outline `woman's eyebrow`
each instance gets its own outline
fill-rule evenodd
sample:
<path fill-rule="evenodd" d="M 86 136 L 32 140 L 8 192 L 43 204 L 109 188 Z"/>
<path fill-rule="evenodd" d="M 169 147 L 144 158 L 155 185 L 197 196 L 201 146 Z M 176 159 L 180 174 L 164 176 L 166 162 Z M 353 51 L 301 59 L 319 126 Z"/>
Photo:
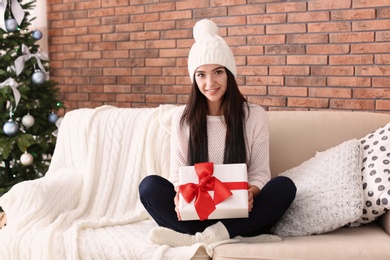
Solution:
<path fill-rule="evenodd" d="M 218 67 L 212 70 L 213 72 L 220 69 L 224 68 L 225 67 L 221 66 L 219 67 Z M 199 71 L 194 72 L 197 73 L 205 73 L 205 71 L 197 70 Z"/>

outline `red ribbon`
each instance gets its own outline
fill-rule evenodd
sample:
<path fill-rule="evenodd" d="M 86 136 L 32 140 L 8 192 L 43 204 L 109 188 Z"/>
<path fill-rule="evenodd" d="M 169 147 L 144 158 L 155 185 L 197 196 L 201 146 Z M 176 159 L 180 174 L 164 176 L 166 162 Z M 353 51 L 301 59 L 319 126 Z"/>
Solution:
<path fill-rule="evenodd" d="M 199 180 L 199 184 L 190 183 L 184 184 L 179 186 L 179 191 L 182 195 L 186 202 L 189 203 L 195 198 L 195 203 L 194 201 L 195 208 L 200 220 L 205 220 L 216 208 L 215 206 L 223 201 L 232 195 L 231 189 L 248 189 L 248 185 L 247 182 L 230 182 L 224 183 L 220 181 L 220 180 L 213 176 L 214 166 L 213 162 L 206 162 L 204 163 L 199 163 L 194 165 Z M 213 200 L 208 191 L 214 190 L 214 198 Z"/>

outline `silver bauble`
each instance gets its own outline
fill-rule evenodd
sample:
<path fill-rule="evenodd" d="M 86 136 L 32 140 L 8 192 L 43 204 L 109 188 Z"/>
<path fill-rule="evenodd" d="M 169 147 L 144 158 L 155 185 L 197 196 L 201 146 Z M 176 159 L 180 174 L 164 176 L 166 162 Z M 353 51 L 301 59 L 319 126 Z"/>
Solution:
<path fill-rule="evenodd" d="M 58 118 L 58 115 L 53 112 L 51 113 L 50 113 L 48 117 L 48 121 L 54 124 L 54 122 L 55 124 Z"/>
<path fill-rule="evenodd" d="M 5 134 L 9 136 L 13 136 L 17 134 L 19 130 L 19 128 L 18 124 L 11 119 L 10 120 L 6 122 L 3 126 L 3 130 Z"/>
<path fill-rule="evenodd" d="M 28 166 L 32 164 L 33 162 L 33 157 L 30 153 L 26 152 L 25 153 L 21 155 L 20 160 L 21 164 L 25 166 Z"/>
<path fill-rule="evenodd" d="M 39 70 L 37 70 L 33 73 L 32 78 L 32 82 L 35 84 L 39 85 L 43 84 L 46 80 L 46 74 Z"/>
<path fill-rule="evenodd" d="M 25 115 L 22 119 L 22 124 L 27 128 L 29 128 L 34 125 L 35 121 L 34 117 L 29 114 Z"/>
<path fill-rule="evenodd" d="M 9 32 L 13 32 L 17 31 L 18 25 L 16 20 L 12 18 L 9 18 L 5 20 L 5 26 L 7 31 Z"/>
<path fill-rule="evenodd" d="M 38 30 L 34 30 L 32 33 L 32 37 L 36 40 L 40 40 L 42 37 L 42 32 Z"/>

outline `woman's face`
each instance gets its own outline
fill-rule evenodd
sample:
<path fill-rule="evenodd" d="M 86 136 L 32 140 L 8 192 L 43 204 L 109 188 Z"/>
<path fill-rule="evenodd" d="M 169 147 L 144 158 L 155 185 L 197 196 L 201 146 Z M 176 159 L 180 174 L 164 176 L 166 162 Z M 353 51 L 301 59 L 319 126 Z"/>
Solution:
<path fill-rule="evenodd" d="M 222 101 L 222 98 L 226 92 L 227 86 L 227 75 L 225 67 L 220 65 L 216 65 L 212 64 L 213 65 L 203 65 L 197 68 L 195 72 L 195 79 L 198 87 L 200 91 L 207 99 L 209 109 L 214 108 L 218 109 Z"/>

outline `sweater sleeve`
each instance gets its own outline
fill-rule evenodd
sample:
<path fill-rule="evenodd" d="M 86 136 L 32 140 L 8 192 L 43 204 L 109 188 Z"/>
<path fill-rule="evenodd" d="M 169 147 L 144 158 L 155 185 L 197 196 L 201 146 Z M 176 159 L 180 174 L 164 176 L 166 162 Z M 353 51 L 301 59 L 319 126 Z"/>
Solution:
<path fill-rule="evenodd" d="M 250 104 L 249 116 L 246 125 L 247 141 L 248 157 L 247 161 L 248 169 L 248 181 L 251 185 L 255 185 L 261 190 L 265 185 L 271 178 L 270 168 L 269 163 L 269 137 L 268 120 L 267 115 L 265 111 L 262 107 L 255 105 Z"/>
<path fill-rule="evenodd" d="M 184 110 L 184 106 L 178 108 L 176 112 L 174 113 L 172 118 L 171 133 L 170 146 L 171 144 L 170 164 L 170 168 L 169 181 L 173 183 L 177 187 L 179 180 L 179 167 L 187 165 L 188 142 L 189 138 L 188 130 L 188 126 L 180 126 L 180 119 L 182 115 Z"/>

